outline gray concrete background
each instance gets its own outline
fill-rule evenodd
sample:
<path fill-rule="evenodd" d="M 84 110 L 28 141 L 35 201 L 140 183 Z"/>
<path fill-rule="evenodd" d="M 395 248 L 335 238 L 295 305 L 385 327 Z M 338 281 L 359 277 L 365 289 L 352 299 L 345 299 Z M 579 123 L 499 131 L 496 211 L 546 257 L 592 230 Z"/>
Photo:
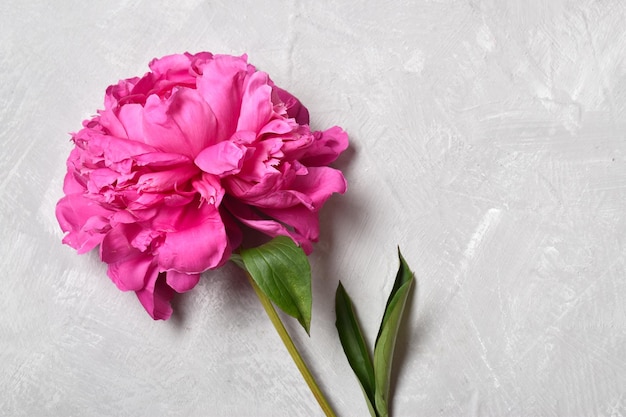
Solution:
<path fill-rule="evenodd" d="M 101 106 L 105 87 L 121 78 L 145 73 L 150 58 L 183 51 L 249 54 L 250 60 L 310 107 L 314 129 L 340 124 L 351 136 L 351 149 L 337 163 L 349 179 L 349 193 L 333 198 L 322 213 L 324 233 L 311 259 L 314 273 L 314 310 L 310 340 L 294 325 L 294 336 L 340 416 L 367 415 L 358 385 L 345 360 L 334 329 L 333 296 L 340 278 L 355 301 L 369 341 L 373 340 L 396 269 L 395 248 L 399 243 L 419 282 L 398 347 L 393 406 L 394 416 L 626 416 L 625 214 L 626 192 L 626 4 L 622 1 L 347 1 L 287 2 L 157 1 L 139 0 L 56 2 L 3 0 L 0 16 L 0 230 L 3 311 L 0 326 L 0 416 L 312 416 L 321 414 L 245 280 L 234 266 L 206 274 L 196 289 L 176 300 L 173 320 L 153 323 L 131 293 L 120 293 L 108 279 L 96 253 L 80 256 L 59 242 L 62 236 L 53 214 L 60 195 L 71 131 Z"/>

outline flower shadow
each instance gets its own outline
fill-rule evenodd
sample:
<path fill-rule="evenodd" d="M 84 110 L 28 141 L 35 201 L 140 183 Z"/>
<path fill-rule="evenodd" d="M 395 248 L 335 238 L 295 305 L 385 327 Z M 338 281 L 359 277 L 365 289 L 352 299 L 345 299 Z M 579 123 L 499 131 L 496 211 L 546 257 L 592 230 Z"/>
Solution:
<path fill-rule="evenodd" d="M 351 144 L 332 165 L 342 171 L 348 182 L 348 190 L 346 194 L 334 196 L 328 200 L 320 211 L 320 240 L 315 244 L 311 259 L 313 280 L 314 302 L 318 309 L 314 314 L 314 320 L 318 320 L 323 323 L 334 323 L 334 302 L 336 287 L 340 278 L 336 276 L 339 271 L 338 264 L 340 260 L 337 255 L 340 248 L 346 248 L 345 244 L 337 242 L 338 231 L 345 228 L 353 230 L 361 221 L 359 208 L 356 203 L 357 199 L 350 194 L 350 167 L 357 155 L 355 147 Z"/>

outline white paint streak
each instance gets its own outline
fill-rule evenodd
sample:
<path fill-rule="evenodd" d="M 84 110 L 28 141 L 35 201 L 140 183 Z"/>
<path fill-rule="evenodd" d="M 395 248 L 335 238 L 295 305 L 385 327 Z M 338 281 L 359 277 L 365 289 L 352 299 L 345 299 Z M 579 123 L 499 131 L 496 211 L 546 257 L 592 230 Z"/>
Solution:
<path fill-rule="evenodd" d="M 501 210 L 496 208 L 490 208 L 485 214 L 481 220 L 480 224 L 476 228 L 468 243 L 466 248 L 463 253 L 464 259 L 468 260 L 468 261 L 474 258 L 477 247 L 479 246 L 489 229 L 496 226 L 500 220 L 501 216 Z"/>
<path fill-rule="evenodd" d="M 425 59 L 424 55 L 422 51 L 417 49 L 411 53 L 409 58 L 404 64 L 404 69 L 410 72 L 414 73 L 419 74 L 423 71 L 425 63 Z"/>
<path fill-rule="evenodd" d="M 458 271 L 454 278 L 456 282 L 460 285 L 459 279 L 466 274 L 476 254 L 476 252 L 489 230 L 497 226 L 501 218 L 502 210 L 495 208 L 490 208 L 485 214 L 475 229 L 464 250 Z"/>
<path fill-rule="evenodd" d="M 493 51 L 496 45 L 495 39 L 489 28 L 486 24 L 483 24 L 477 32 L 476 37 L 476 41 L 480 47 L 482 47 L 485 51 L 489 52 Z"/>
<path fill-rule="evenodd" d="M 480 345 L 481 352 L 480 355 L 481 360 L 489 371 L 495 388 L 500 388 L 501 385 L 495 370 L 488 358 L 488 351 L 486 343 L 483 339 L 474 319 L 472 316 L 468 316 L 470 325 Z"/>

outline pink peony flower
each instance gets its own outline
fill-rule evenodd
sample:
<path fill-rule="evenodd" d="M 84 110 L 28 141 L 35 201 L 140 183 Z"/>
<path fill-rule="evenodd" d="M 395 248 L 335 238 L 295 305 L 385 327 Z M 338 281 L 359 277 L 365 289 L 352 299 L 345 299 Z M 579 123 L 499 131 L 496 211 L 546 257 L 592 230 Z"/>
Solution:
<path fill-rule="evenodd" d="M 267 74 L 246 63 L 248 58 L 202 53 L 165 56 L 150 63 L 150 71 L 143 76 L 124 80 L 107 88 L 104 109 L 83 124 L 84 128 L 71 136 L 75 146 L 68 158 L 63 197 L 57 204 L 56 215 L 65 236 L 62 241 L 83 254 L 99 245 L 101 259 L 108 264 L 108 275 L 121 291 L 135 291 L 141 303 L 154 319 L 168 319 L 172 312 L 170 301 L 175 292 L 186 292 L 196 285 L 202 272 L 222 266 L 242 243 L 242 229 L 251 228 L 270 236 L 288 235 L 309 253 L 319 234 L 318 211 L 331 194 L 346 192 L 346 182 L 341 172 L 327 166 L 349 145 L 346 133 L 339 127 L 311 132 L 308 111 L 294 96 L 274 85 Z"/>

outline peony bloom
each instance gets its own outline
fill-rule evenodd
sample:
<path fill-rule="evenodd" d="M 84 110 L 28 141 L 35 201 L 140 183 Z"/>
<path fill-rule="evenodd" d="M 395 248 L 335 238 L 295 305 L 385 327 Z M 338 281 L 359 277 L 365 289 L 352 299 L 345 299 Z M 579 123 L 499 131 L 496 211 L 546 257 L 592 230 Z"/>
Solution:
<path fill-rule="evenodd" d="M 56 215 L 65 236 L 62 241 L 83 254 L 99 245 L 101 259 L 108 264 L 108 276 L 122 291 L 135 291 L 141 303 L 154 319 L 168 319 L 172 312 L 170 301 L 175 292 L 186 292 L 196 285 L 202 272 L 222 266 L 241 243 L 244 229 L 251 228 L 270 236 L 288 235 L 309 253 L 319 234 L 318 211 L 332 194 L 346 192 L 346 182 L 341 172 L 327 166 L 349 145 L 346 133 L 338 127 L 311 132 L 308 111 L 294 96 L 274 85 L 267 74 L 247 63 L 247 58 L 203 53 L 165 56 L 150 63 L 150 71 L 143 76 L 124 80 L 107 88 L 104 108 L 71 137 L 75 145 L 68 159 L 63 198 L 57 204 Z"/>

